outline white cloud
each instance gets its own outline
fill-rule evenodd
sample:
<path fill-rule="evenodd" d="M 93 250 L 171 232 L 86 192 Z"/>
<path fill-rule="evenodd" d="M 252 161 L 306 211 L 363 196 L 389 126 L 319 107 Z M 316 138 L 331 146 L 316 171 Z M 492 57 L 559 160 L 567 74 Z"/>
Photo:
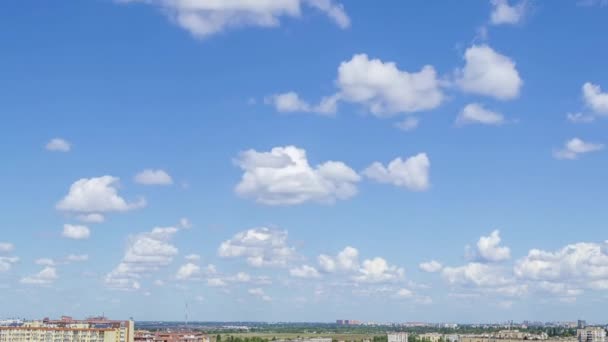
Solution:
<path fill-rule="evenodd" d="M 396 125 L 394 126 L 403 131 L 409 132 L 415 129 L 419 126 L 419 119 L 415 117 L 408 117 L 403 120 L 394 124 Z"/>
<path fill-rule="evenodd" d="M 333 115 L 337 110 L 337 101 L 340 99 L 336 95 L 323 98 L 319 104 L 314 106 L 303 100 L 300 97 L 296 92 L 290 91 L 285 93 L 275 94 L 267 97 L 263 100 L 266 104 L 270 104 L 274 106 L 276 111 L 283 113 L 301 112 L 302 113 L 310 112 L 325 115 Z"/>
<path fill-rule="evenodd" d="M 14 245 L 11 243 L 4 242 L 0 242 L 0 253 L 8 253 L 13 251 L 14 249 Z"/>
<path fill-rule="evenodd" d="M 344 163 L 335 161 L 328 161 L 313 168 L 309 164 L 305 150 L 292 146 L 274 147 L 270 152 L 260 152 L 253 150 L 242 151 L 236 161 L 237 165 L 245 171 L 235 190 L 238 195 L 249 198 L 254 198 L 257 202 L 269 205 L 293 205 L 311 201 L 325 203 L 332 203 L 339 199 L 348 199 L 357 193 L 356 183 L 360 180 L 360 176 Z"/>
<path fill-rule="evenodd" d="M 358 274 L 353 279 L 358 282 L 369 282 L 374 283 L 395 281 L 403 278 L 405 273 L 403 269 L 393 265 L 389 265 L 386 260 L 380 257 L 374 257 L 376 258 L 364 260 Z"/>
<path fill-rule="evenodd" d="M 422 271 L 431 273 L 438 272 L 443 268 L 442 264 L 434 260 L 430 260 L 432 261 L 424 262 L 419 264 L 419 267 Z"/>
<path fill-rule="evenodd" d="M 317 269 L 311 266 L 307 265 L 302 265 L 302 266 L 290 269 L 289 273 L 290 273 L 291 276 L 299 278 L 319 278 L 320 274 L 317 270 Z"/>
<path fill-rule="evenodd" d="M 601 87 L 598 85 L 588 82 L 587 82 L 582 86 L 583 96 L 586 105 L 590 108 L 596 113 L 601 114 L 608 114 L 608 92 L 602 92 Z"/>
<path fill-rule="evenodd" d="M 603 245 L 596 243 L 577 243 L 568 245 L 559 250 L 552 252 L 535 249 L 530 250 L 527 256 L 518 261 L 514 268 L 515 275 L 520 278 L 526 279 L 551 281 L 588 283 L 593 280 L 608 280 L 608 255 L 602 251 Z"/>
<path fill-rule="evenodd" d="M 440 82 L 437 78 L 437 74 L 434 68 L 428 65 L 423 67 L 420 71 L 412 73 L 400 70 L 394 62 L 384 62 L 379 59 L 371 59 L 365 54 L 357 54 L 349 61 L 342 62 L 338 69 L 338 78 L 336 82 L 340 90 L 339 94 L 341 100 L 364 105 L 373 114 L 380 117 L 390 116 L 399 113 L 417 112 L 436 108 L 443 102 L 444 96 L 440 88 Z"/>
<path fill-rule="evenodd" d="M 488 236 L 481 236 L 477 243 L 477 249 L 476 253 L 477 258 L 482 261 L 489 262 L 498 262 L 510 259 L 510 251 L 509 247 L 504 246 L 500 246 L 501 241 L 500 232 L 499 230 L 495 230 Z"/>
<path fill-rule="evenodd" d="M 386 167 L 379 162 L 375 162 L 365 169 L 362 173 L 369 178 L 381 183 L 387 183 L 406 188 L 415 191 L 423 191 L 428 189 L 430 185 L 429 177 L 430 161 L 425 153 L 420 153 L 405 160 L 398 158 L 391 161 Z"/>
<path fill-rule="evenodd" d="M 190 279 L 199 275 L 200 273 L 200 266 L 197 265 L 193 263 L 189 262 L 181 266 L 178 270 L 177 275 L 176 273 L 176 278 L 180 280 L 185 280 Z"/>
<path fill-rule="evenodd" d="M 410 290 L 406 288 L 402 288 L 397 291 L 396 296 L 399 298 L 412 298 L 414 295 L 414 293 Z"/>
<path fill-rule="evenodd" d="M 519 75 L 515 64 L 509 57 L 502 55 L 486 45 L 474 45 L 466 50 L 464 57 L 465 61 L 464 69 L 458 70 L 456 82 L 463 91 L 492 97 L 503 100 L 512 99 L 518 97 L 523 82 Z"/>
<path fill-rule="evenodd" d="M 595 116 L 591 115 L 587 115 L 579 112 L 575 113 L 567 113 L 566 117 L 568 121 L 572 122 L 573 123 L 590 123 L 594 121 L 595 121 Z"/>
<path fill-rule="evenodd" d="M 436 108 L 442 103 L 445 97 L 441 89 L 441 83 L 434 68 L 429 65 L 424 66 L 419 72 L 409 72 L 400 70 L 394 62 L 385 62 L 379 59 L 371 59 L 365 54 L 356 54 L 350 60 L 342 62 L 338 68 L 338 74 L 336 84 L 338 91 L 332 95 L 323 97 L 318 105 L 313 105 L 301 99 L 297 93 L 292 91 L 267 97 L 265 103 L 274 105 L 278 112 L 312 112 L 320 114 L 334 114 L 340 101 L 362 105 L 376 117 L 390 117 L 398 114 L 424 111 Z M 416 123 L 411 120 L 403 123 L 402 127 L 412 129 Z"/>
<path fill-rule="evenodd" d="M 556 150 L 553 153 L 554 157 L 558 159 L 568 159 L 572 160 L 577 159 L 579 155 L 583 154 L 602 150 L 605 146 L 602 144 L 586 142 L 578 138 L 574 138 L 568 141 L 567 141 L 562 149 Z"/>
<path fill-rule="evenodd" d="M 196 37 L 203 38 L 234 28 L 250 26 L 263 27 L 279 27 L 281 17 L 299 17 L 301 13 L 301 6 L 304 4 L 323 12 L 341 28 L 346 28 L 350 26 L 350 20 L 342 5 L 332 0 L 258 0 L 254 1 L 246 0 L 190 0 L 186 1 L 178 0 L 119 0 L 123 3 L 143 3 L 160 8 L 162 13 L 166 14 L 170 20 Z"/>
<path fill-rule="evenodd" d="M 248 290 L 248 293 L 253 296 L 261 299 L 265 301 L 271 301 L 272 299 L 271 297 L 266 294 L 262 288 L 253 288 Z"/>
<path fill-rule="evenodd" d="M 508 0 L 490 0 L 493 8 L 490 18 L 490 22 L 495 25 L 508 24 L 516 24 L 520 22 L 524 17 L 526 12 L 527 6 L 526 1 L 522 1 L 515 5 L 510 5 Z"/>
<path fill-rule="evenodd" d="M 345 248 L 334 257 L 322 254 L 318 256 L 318 261 L 321 269 L 326 272 L 330 273 L 337 272 L 348 272 L 357 271 L 359 268 L 359 253 L 357 249 L 350 246 L 348 246 Z"/>
<path fill-rule="evenodd" d="M 0 272 L 4 272 L 9 271 L 12 267 L 12 265 L 20 261 L 18 257 L 0 257 Z"/>
<path fill-rule="evenodd" d="M 218 249 L 218 256 L 225 258 L 245 258 L 248 264 L 255 267 L 280 266 L 282 267 L 287 266 L 290 261 L 296 258 L 295 248 L 287 244 L 288 235 L 287 231 L 272 229 L 265 227 L 260 227 L 247 230 L 236 234 L 229 240 L 223 242 Z"/>
<path fill-rule="evenodd" d="M 175 227 L 155 227 L 151 231 L 138 234 L 130 237 L 128 241 L 126 250 L 122 260 L 114 269 L 105 276 L 104 281 L 107 287 L 120 290 L 136 290 L 141 287 L 139 280 L 143 276 L 148 275 L 171 263 L 173 259 L 178 253 L 178 248 L 171 243 L 171 239 L 180 230 Z"/>
<path fill-rule="evenodd" d="M 482 287 L 492 287 L 503 286 L 512 283 L 511 279 L 509 279 L 502 268 L 494 265 L 476 262 L 472 262 L 462 266 L 454 267 L 444 267 L 441 274 L 448 283 L 456 285 L 463 285 L 468 286 L 472 285 Z"/>
<path fill-rule="evenodd" d="M 83 225 L 77 225 L 65 224 L 63 228 L 62 235 L 62 236 L 66 238 L 78 240 L 87 239 L 90 237 L 90 232 L 89 228 Z"/>
<path fill-rule="evenodd" d="M 72 184 L 68 193 L 56 206 L 57 210 L 67 211 L 89 213 L 98 213 L 116 211 L 126 211 L 139 208 L 145 206 L 145 200 L 141 199 L 137 202 L 129 203 L 119 196 L 117 192 L 119 178 L 107 176 L 88 178 L 83 178 L 77 181 Z"/>
<path fill-rule="evenodd" d="M 170 185 L 174 183 L 170 175 L 165 171 L 160 169 L 156 170 L 152 169 L 146 169 L 135 175 L 134 180 L 137 183 L 147 185 Z"/>
<path fill-rule="evenodd" d="M 185 218 L 181 218 L 179 222 L 181 228 L 188 229 L 192 228 L 192 224 L 190 220 L 189 219 L 184 217 Z"/>
<path fill-rule="evenodd" d="M 35 264 L 43 266 L 54 266 L 56 265 L 55 261 L 49 258 L 40 258 L 35 261 Z"/>
<path fill-rule="evenodd" d="M 187 261 L 191 262 L 195 262 L 200 261 L 201 258 L 200 255 L 196 254 L 189 254 L 184 257 Z"/>
<path fill-rule="evenodd" d="M 58 277 L 57 273 L 55 268 L 51 266 L 47 266 L 39 272 L 33 275 L 22 278 L 20 282 L 24 284 L 39 285 L 48 285 L 53 283 Z"/>
<path fill-rule="evenodd" d="M 297 93 L 292 91 L 284 93 L 273 95 L 265 99 L 265 103 L 269 104 L 273 104 L 278 112 L 306 112 L 310 110 L 310 105 L 301 99 Z"/>
<path fill-rule="evenodd" d="M 67 261 L 70 262 L 80 262 L 87 261 L 89 258 L 90 257 L 86 254 L 69 254 L 66 258 Z"/>
<path fill-rule="evenodd" d="M 502 125 L 505 121 L 504 116 L 500 113 L 486 109 L 483 105 L 476 103 L 472 103 L 466 105 L 457 117 L 456 122 L 457 125 L 477 124 L 490 125 Z"/>
<path fill-rule="evenodd" d="M 90 223 L 102 223 L 105 221 L 105 217 L 103 215 L 96 213 L 92 213 L 88 214 L 85 214 L 79 215 L 75 218 L 83 222 Z"/>
<path fill-rule="evenodd" d="M 59 138 L 54 138 L 49 141 L 45 146 L 45 147 L 48 151 L 59 152 L 69 152 L 71 148 L 71 144 L 67 141 L 63 139 Z"/>

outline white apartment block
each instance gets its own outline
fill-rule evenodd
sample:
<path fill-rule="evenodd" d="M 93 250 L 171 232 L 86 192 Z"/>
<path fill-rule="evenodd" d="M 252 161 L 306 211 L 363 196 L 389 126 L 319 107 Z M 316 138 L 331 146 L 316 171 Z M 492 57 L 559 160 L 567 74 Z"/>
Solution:
<path fill-rule="evenodd" d="M 408 342 L 408 333 L 403 332 L 399 332 L 397 333 L 388 333 L 387 336 L 388 342 Z"/>

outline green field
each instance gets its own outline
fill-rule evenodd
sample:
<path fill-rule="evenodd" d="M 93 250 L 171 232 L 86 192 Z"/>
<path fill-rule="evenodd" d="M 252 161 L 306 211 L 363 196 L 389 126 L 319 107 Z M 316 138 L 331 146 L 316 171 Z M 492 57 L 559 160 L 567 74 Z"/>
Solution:
<path fill-rule="evenodd" d="M 381 336 L 382 334 L 349 333 L 334 333 L 330 332 L 316 333 L 281 333 L 261 332 L 259 333 L 251 332 L 245 333 L 237 333 L 221 334 L 222 341 L 226 341 L 228 336 L 232 336 L 235 338 L 239 337 L 243 339 L 258 337 L 256 338 L 266 339 L 270 341 L 274 339 L 281 340 L 304 338 L 332 338 L 333 340 L 344 341 L 355 341 L 372 340 L 374 336 Z M 214 334 L 210 342 L 216 342 L 216 336 Z"/>

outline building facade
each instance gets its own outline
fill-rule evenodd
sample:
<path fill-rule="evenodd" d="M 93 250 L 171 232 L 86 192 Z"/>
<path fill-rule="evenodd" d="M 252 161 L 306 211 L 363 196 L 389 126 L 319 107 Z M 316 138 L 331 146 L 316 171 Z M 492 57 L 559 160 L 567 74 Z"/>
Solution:
<path fill-rule="evenodd" d="M 579 342 L 608 342 L 606 336 L 606 330 L 601 327 L 585 327 L 587 328 L 577 330 L 577 336 Z"/>
<path fill-rule="evenodd" d="M 47 318 L 41 321 L 25 321 L 15 324 L 0 326 L 0 342 L 112 342 L 134 342 L 134 323 L 132 320 L 126 321 L 117 321 L 109 320 L 104 317 L 97 317 L 84 320 L 75 320 L 70 317 L 65 316 L 58 320 L 51 320 Z"/>
<path fill-rule="evenodd" d="M 387 334 L 387 338 L 388 342 L 408 342 L 408 333 L 403 332 L 400 332 L 396 333 L 389 333 Z"/>

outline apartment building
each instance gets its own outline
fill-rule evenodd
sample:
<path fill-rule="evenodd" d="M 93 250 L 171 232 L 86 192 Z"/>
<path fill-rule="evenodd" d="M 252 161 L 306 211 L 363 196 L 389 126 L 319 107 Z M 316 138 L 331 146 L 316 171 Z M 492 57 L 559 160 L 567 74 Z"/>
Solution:
<path fill-rule="evenodd" d="M 607 336 L 605 328 L 600 327 L 587 327 L 582 329 L 578 329 L 577 332 L 578 342 L 607 342 Z"/>
<path fill-rule="evenodd" d="M 24 321 L 3 326 L 0 326 L 0 342 L 36 342 L 40 341 L 47 342 L 134 342 L 134 322 L 130 320 L 128 321 L 119 321 L 109 320 L 104 317 L 99 317 L 89 318 L 85 320 L 75 320 L 68 316 L 64 316 L 59 320 L 51 320 L 47 318 L 40 321 Z"/>
<path fill-rule="evenodd" d="M 387 334 L 387 338 L 388 342 L 408 342 L 408 333 L 402 332 L 399 332 L 395 333 L 389 333 Z"/>

